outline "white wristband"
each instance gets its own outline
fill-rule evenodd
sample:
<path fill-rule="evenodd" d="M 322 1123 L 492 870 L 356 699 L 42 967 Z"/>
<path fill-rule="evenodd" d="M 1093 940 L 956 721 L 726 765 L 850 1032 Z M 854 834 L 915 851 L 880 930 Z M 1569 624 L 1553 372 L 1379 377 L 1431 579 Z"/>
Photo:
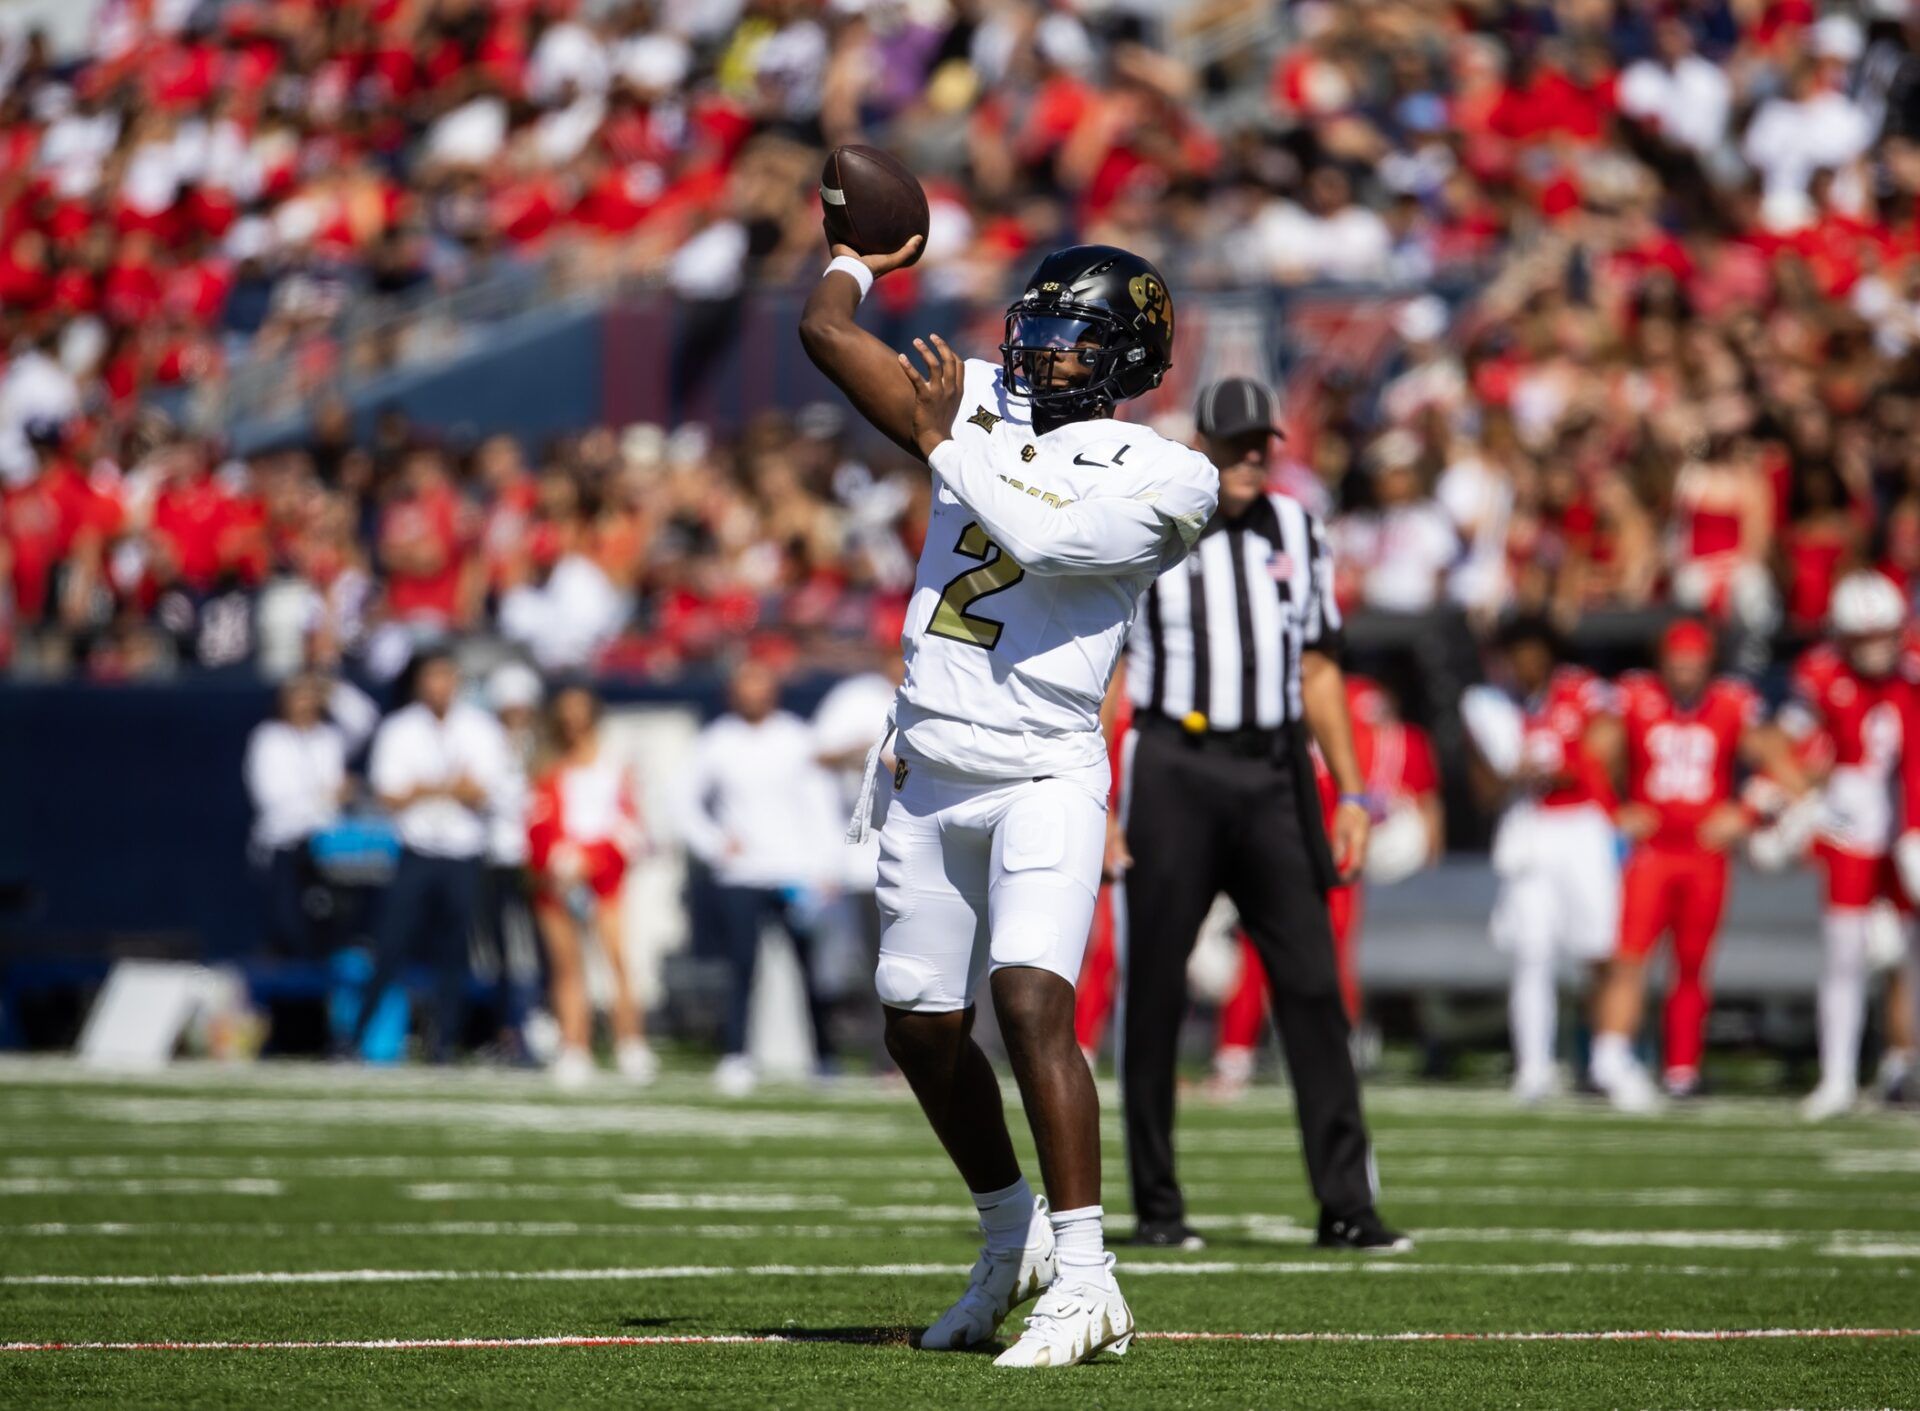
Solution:
<path fill-rule="evenodd" d="M 872 287 L 874 280 L 873 272 L 860 260 L 849 256 L 837 256 L 832 260 L 823 273 L 823 277 L 837 271 L 847 274 L 853 278 L 858 286 L 860 299 L 863 301 Z"/>

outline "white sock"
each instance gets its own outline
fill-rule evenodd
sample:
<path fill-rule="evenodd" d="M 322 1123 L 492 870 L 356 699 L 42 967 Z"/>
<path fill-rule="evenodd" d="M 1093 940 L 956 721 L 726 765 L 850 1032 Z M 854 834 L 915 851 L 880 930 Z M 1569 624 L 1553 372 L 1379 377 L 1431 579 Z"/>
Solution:
<path fill-rule="evenodd" d="M 1533 1075 L 1552 1069 L 1557 1013 L 1557 991 L 1552 949 L 1542 946 L 1515 955 L 1510 987 L 1510 1025 L 1517 1073 Z"/>
<path fill-rule="evenodd" d="M 972 1193 L 988 1248 L 996 1252 L 1019 1250 L 1025 1247 L 1034 1212 L 1034 1197 L 1027 1180 L 1023 1177 L 1001 1190 Z"/>
<path fill-rule="evenodd" d="M 1065 1211 L 1055 1211 L 1049 1217 L 1055 1236 L 1058 1265 L 1062 1276 L 1070 1276 L 1077 1280 L 1105 1283 L 1112 1277 L 1107 1270 L 1103 1228 L 1103 1207 L 1096 1205 Z"/>
<path fill-rule="evenodd" d="M 1593 1037 L 1590 1061 L 1590 1071 L 1598 1081 L 1606 1081 L 1631 1068 L 1635 1061 L 1631 1044 L 1626 1034 L 1598 1033 Z"/>
<path fill-rule="evenodd" d="M 1866 912 L 1857 909 L 1831 910 L 1823 917 L 1824 959 L 1818 999 L 1821 1085 L 1850 1090 L 1856 1086 L 1866 997 L 1868 929 Z"/>

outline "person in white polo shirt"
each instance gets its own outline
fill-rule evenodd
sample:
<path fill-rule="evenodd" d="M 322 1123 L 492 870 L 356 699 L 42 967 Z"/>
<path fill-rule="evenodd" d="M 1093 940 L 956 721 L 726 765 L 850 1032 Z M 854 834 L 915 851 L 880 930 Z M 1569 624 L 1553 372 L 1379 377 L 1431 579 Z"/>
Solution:
<path fill-rule="evenodd" d="M 245 783 L 255 811 L 251 852 L 265 879 L 269 944 L 277 954 L 306 955 L 313 949 L 313 926 L 306 899 L 315 879 L 310 844 L 315 834 L 335 823 L 351 787 L 345 763 L 352 744 L 344 730 L 327 717 L 328 684 L 319 676 L 304 672 L 288 678 L 279 692 L 278 714 L 257 726 L 248 738 L 243 769 Z"/>
<path fill-rule="evenodd" d="M 840 880 L 842 834 L 832 776 L 817 762 L 814 730 L 798 716 L 778 708 L 778 683 L 767 666 L 749 661 L 736 670 L 729 685 L 732 710 L 703 729 L 681 793 L 680 829 L 690 851 L 711 870 L 715 884 L 714 940 L 733 973 L 723 1030 L 723 1055 L 714 1077 L 722 1092 L 738 1096 L 753 1088 L 756 1074 L 746 1053 L 748 1011 L 762 925 L 776 919 L 791 937 L 806 980 L 817 1058 L 823 1068 L 829 1063 L 828 1005 L 815 976 L 816 927 L 821 905 Z"/>
<path fill-rule="evenodd" d="M 433 1018 L 428 1051 L 434 1062 L 448 1061 L 460 1040 L 465 1016 L 469 940 L 479 899 L 483 860 L 489 840 L 489 809 L 505 769 L 503 730 L 487 711 L 456 700 L 462 679 L 450 652 L 427 647 L 414 658 L 412 702 L 389 715 L 373 738 L 368 783 L 392 816 L 402 846 L 395 875 L 384 899 L 376 932 L 376 966 L 353 1038 L 355 1049 L 379 998 L 413 958 L 426 962 L 434 971 Z"/>

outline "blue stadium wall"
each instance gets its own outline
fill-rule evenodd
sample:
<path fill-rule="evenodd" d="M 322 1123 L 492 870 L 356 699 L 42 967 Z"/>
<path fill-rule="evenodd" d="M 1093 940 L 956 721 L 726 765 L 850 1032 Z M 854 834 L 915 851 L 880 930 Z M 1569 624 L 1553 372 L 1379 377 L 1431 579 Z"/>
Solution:
<path fill-rule="evenodd" d="M 241 673 L 150 686 L 0 685 L 0 927 L 0 961 L 69 959 L 88 962 L 131 953 L 223 958 L 252 955 L 264 940 L 264 907 L 246 856 L 251 814 L 241 775 L 247 735 L 273 709 L 274 689 Z M 617 704 L 678 704 L 712 717 L 723 708 L 723 687 L 717 676 L 698 676 L 665 685 L 604 684 L 606 699 Z M 795 681 L 784 695 L 788 707 L 810 713 L 833 680 L 816 675 Z"/>

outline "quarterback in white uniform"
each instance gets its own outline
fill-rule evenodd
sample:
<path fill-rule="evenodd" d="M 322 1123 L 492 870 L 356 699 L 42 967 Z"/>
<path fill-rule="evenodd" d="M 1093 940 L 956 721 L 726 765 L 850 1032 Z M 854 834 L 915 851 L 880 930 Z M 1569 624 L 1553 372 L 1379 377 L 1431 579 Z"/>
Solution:
<path fill-rule="evenodd" d="M 1160 275 L 1143 259 L 1112 247 L 1074 247 L 1045 259 L 1009 313 L 1001 364 L 961 360 L 938 338 L 916 342 L 919 363 L 894 353 L 855 325 L 852 314 L 872 281 L 911 259 L 917 241 L 890 256 L 861 257 L 842 246 L 807 306 L 800 333 L 811 356 L 879 430 L 925 459 L 933 472 L 934 503 L 903 638 L 907 674 L 894 706 L 896 768 L 883 797 L 877 898 L 884 927 L 875 987 L 886 1009 L 887 1045 L 974 1196 L 986 1242 L 966 1292 L 921 1338 L 929 1350 L 986 1343 L 1015 1305 L 1040 1294 L 1022 1334 L 995 1365 L 1057 1367 L 1128 1349 L 1134 1324 L 1103 1246 L 1096 1090 L 1073 1037 L 1073 994 L 1101 875 L 1108 773 L 1099 709 L 1142 590 L 1188 552 L 1215 508 L 1219 476 L 1206 457 L 1139 426 L 1111 420 L 1114 404 L 1155 387 L 1170 365 L 1174 310 Z M 973 992 L 986 975 L 1037 1146 L 1050 1209 L 1019 1173 L 991 1065 L 971 1038 Z"/>

